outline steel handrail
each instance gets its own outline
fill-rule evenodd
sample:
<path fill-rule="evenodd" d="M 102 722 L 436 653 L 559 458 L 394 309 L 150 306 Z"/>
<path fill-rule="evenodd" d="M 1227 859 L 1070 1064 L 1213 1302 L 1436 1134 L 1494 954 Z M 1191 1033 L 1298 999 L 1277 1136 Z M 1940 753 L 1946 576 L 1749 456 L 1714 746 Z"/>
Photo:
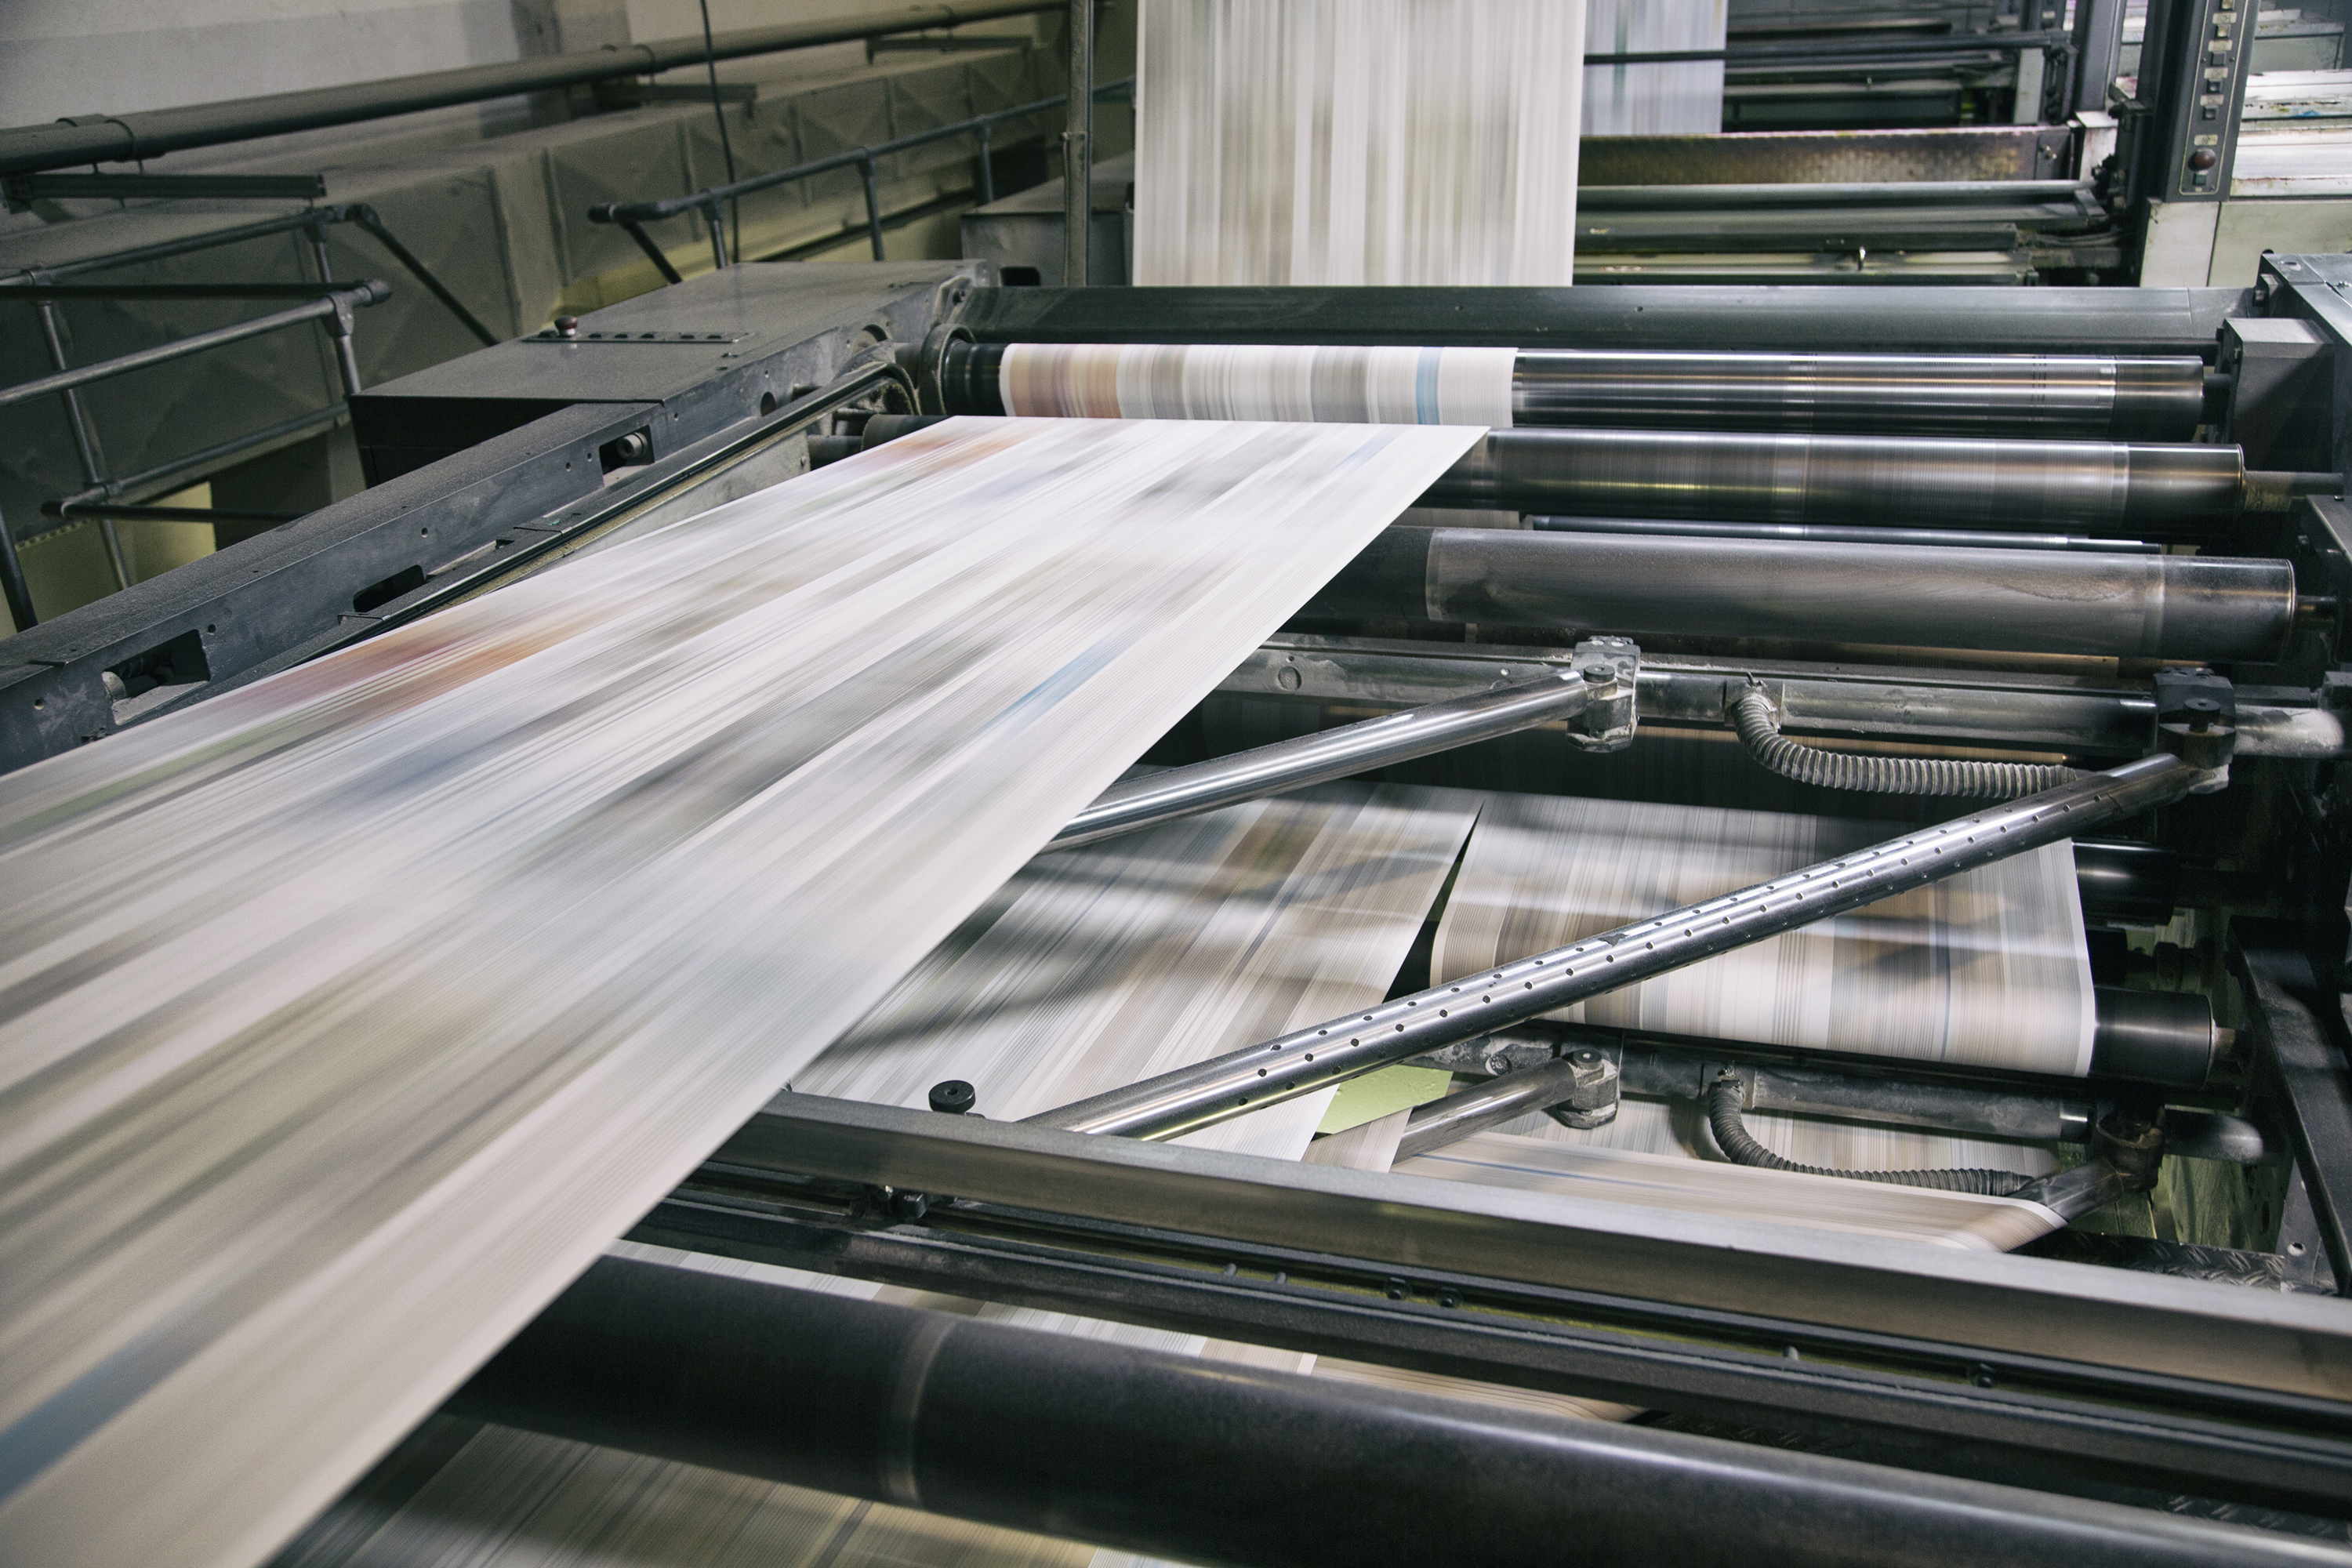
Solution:
<path fill-rule="evenodd" d="M 320 242 L 323 226 L 350 222 L 374 237 L 401 266 L 460 321 L 485 346 L 493 346 L 502 340 L 477 318 L 388 228 L 371 204 L 352 203 L 316 207 L 236 226 L 0 276 L 0 297 L 20 296 L 26 289 L 53 289 L 58 279 L 214 248 L 248 239 L 310 228 L 314 245 Z"/>
<path fill-rule="evenodd" d="M 305 303 L 227 326 L 0 389 L 0 407 L 74 389 L 99 381 L 274 331 L 287 326 L 325 318 L 335 319 L 338 338 L 348 341 L 350 312 L 356 308 L 376 304 L 391 296 L 391 285 L 377 279 L 334 289 Z"/>
<path fill-rule="evenodd" d="M 993 180 L 987 160 L 994 124 L 1066 106 L 1066 94 L 937 127 L 880 143 L 861 146 L 792 166 L 678 196 L 631 203 L 604 202 L 589 208 L 591 221 L 621 226 L 650 258 L 669 284 L 680 283 L 685 279 L 641 226 L 700 210 L 710 224 L 715 264 L 722 268 L 730 265 L 723 240 L 720 216 L 726 204 L 741 196 L 853 165 L 860 167 L 864 181 L 869 241 L 874 259 L 885 259 L 876 169 L 879 159 L 928 143 L 977 132 L 982 139 L 982 205 L 994 201 Z M 1133 91 L 1135 77 L 1096 87 L 1091 95 L 1098 99 Z"/>
<path fill-rule="evenodd" d="M 702 35 L 351 84 L 121 115 L 80 116 L 56 123 L 0 130 L 0 175 L 158 157 L 166 152 L 222 144 L 667 70 L 715 59 L 740 58 L 1058 9 L 1062 0 L 971 0 L 952 5 L 923 5 L 883 16 L 835 17 L 721 34 L 707 45 Z"/>

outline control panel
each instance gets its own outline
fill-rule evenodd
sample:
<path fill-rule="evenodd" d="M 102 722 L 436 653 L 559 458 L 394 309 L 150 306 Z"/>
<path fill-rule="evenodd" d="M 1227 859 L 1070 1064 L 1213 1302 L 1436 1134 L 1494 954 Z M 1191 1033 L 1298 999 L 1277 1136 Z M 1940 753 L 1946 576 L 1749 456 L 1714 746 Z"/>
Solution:
<path fill-rule="evenodd" d="M 2144 51 L 2140 98 L 2154 99 L 2168 153 L 2163 165 L 2167 172 L 2153 194 L 2165 200 L 2220 199 L 2228 194 L 2259 0 L 2151 0 L 2150 30 L 2169 36 L 2148 40 L 2153 47 Z M 2146 79 L 2154 69 L 2165 73 L 2161 83 Z"/>

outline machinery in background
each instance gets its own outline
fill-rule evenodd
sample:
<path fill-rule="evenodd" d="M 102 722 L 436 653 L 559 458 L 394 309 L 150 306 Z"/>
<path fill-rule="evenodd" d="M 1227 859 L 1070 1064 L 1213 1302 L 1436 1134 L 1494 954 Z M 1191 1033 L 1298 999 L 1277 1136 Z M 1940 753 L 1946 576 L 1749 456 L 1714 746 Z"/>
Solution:
<path fill-rule="evenodd" d="M 2086 1498 L 2344 1537 L 2352 1480 L 2352 1402 L 2288 1319 L 2352 1281 L 2352 1078 L 2344 1058 L 2351 840 L 2344 793 L 2352 510 L 2341 498 L 2352 346 L 2344 258 L 2273 256 L 2256 289 L 1062 289 L 993 287 L 981 263 L 734 267 L 357 394 L 351 402 L 369 490 L 0 644 L 0 767 L 19 767 L 348 646 L 472 595 L 963 411 L 995 412 L 1013 345 L 1154 343 L 1512 346 L 1516 415 L 1410 516 L 1335 579 L 1151 752 L 1198 808 L 1330 775 L 1870 816 L 1891 837 L 1966 813 L 1985 778 L 2203 782 L 2113 799 L 2075 857 L 2100 1012 L 2091 1075 L 2061 1079 L 1527 1019 L 1411 1045 L 1457 1088 L 1414 1123 L 1423 1144 L 1548 1104 L 1595 1118 L 1633 1096 L 1714 1115 L 1727 1151 L 1747 1110 L 2049 1142 L 2080 1163 L 2035 1194 L 2075 1224 L 2012 1256 L 1785 1245 L 1722 1246 L 1591 1215 L 1563 1229 L 1469 1189 L 1440 1206 L 1412 1181 L 1215 1154 L 1048 1126 L 783 1097 L 635 1232 L 639 1240 L 1642 1405 L 1645 1427 L 1592 1442 L 1628 1465 L 1630 1510 L 1672 1508 L 1633 1458 L 1696 1432 L 1743 1438 L 1725 1496 L 1815 1507 L 1817 1477 L 1783 1450 L 1832 1448 L 1902 1482 L 1813 1519 L 1813 1546 L 1904 1529 L 1983 1481 L 2032 1489 L 2004 1549 L 2031 1552 L 2074 1525 Z M 827 1378 L 888 1374 L 915 1325 L 854 1302 L 783 1308 L 737 1289 L 601 1266 L 466 1394 L 465 1410 L 839 1489 L 866 1488 L 863 1428 L 799 1432 L 749 1409 L 682 1437 L 666 1407 L 602 1385 L 551 1391 L 546 1367 L 646 1353 L 709 1390 L 738 1323 L 824 1347 Z M 920 1415 L 929 1506 L 1032 1528 L 1139 1531 L 1172 1550 L 1238 1550 L 1142 1466 L 1087 1473 L 1085 1510 L 1055 1513 L 946 1411 Z M 1030 1393 L 1003 1417 L 1048 1434 L 1100 1380 L 1159 1376 L 1142 1363 L 966 1338 L 949 1364 Z M 1360 1462 L 1347 1487 L 1419 1498 L 1451 1481 L 1374 1454 L 1413 1405 L 1348 1400 L 1258 1413 L 1325 1424 Z M 1203 1416 L 1202 1475 L 1274 1463 L 1223 1405 Z M 1433 748 L 1365 721 L 1404 710 L 1454 725 Z M 1728 1502 L 1689 1526 L 1730 1541 L 1748 1523 Z M 1528 1522 L 1504 1511 L 1475 1526 L 1497 1551 Z M 1396 981 L 1400 1007 L 1428 983 L 1425 955 Z"/>

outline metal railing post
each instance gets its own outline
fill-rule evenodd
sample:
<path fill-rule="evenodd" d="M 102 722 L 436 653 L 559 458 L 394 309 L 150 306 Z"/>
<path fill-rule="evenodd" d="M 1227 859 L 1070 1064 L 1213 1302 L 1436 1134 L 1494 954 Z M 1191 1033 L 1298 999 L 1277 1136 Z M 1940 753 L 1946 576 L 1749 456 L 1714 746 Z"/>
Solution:
<path fill-rule="evenodd" d="M 982 195 L 982 206 L 992 205 L 995 200 L 992 157 L 993 119 L 982 119 L 978 126 L 980 167 L 979 172 L 979 184 Z"/>
<path fill-rule="evenodd" d="M 319 282 L 330 285 L 333 282 L 326 237 L 326 226 L 334 219 L 328 214 L 321 213 L 313 218 L 308 228 L 310 242 L 319 276 Z"/>
<path fill-rule="evenodd" d="M 353 339 L 353 312 L 351 304 L 341 296 L 334 298 L 335 310 L 324 321 L 334 341 L 346 399 L 360 395 L 363 389 Z"/>
<path fill-rule="evenodd" d="M 340 300 L 332 315 L 322 319 L 332 339 L 346 397 L 359 395 L 362 389 L 352 335 L 353 324 L 352 309 Z M 333 286 L 326 237 L 326 226 L 334 219 L 323 214 L 310 226 L 310 238 L 321 285 Z"/>
<path fill-rule="evenodd" d="M 0 595 L 4 594 L 17 632 L 28 630 L 37 624 L 28 583 L 25 575 L 5 516 L 0 516 Z"/>
<path fill-rule="evenodd" d="M 105 481 L 94 442 L 77 388 L 68 387 L 61 394 L 87 486 L 98 486 Z M 101 538 L 119 589 L 129 587 L 131 580 L 127 559 L 114 520 L 101 517 L 99 521 Z M 53 301 L 43 300 L 37 306 L 54 370 L 64 372 L 69 368 Z"/>
<path fill-rule="evenodd" d="M 1065 155 L 1065 205 L 1064 287 L 1083 287 L 1088 282 L 1088 246 L 1091 217 L 1091 146 L 1093 55 L 1092 0 L 1070 0 L 1068 17 L 1069 77 L 1066 101 L 1066 128 L 1063 134 Z"/>
<path fill-rule="evenodd" d="M 702 204 L 708 219 L 716 268 L 722 270 L 730 265 L 727 252 L 723 200 L 714 195 Z"/>
<path fill-rule="evenodd" d="M 877 161 L 870 149 L 861 149 L 860 163 L 872 258 L 877 261 L 885 260 L 885 245 L 878 202 Z"/>

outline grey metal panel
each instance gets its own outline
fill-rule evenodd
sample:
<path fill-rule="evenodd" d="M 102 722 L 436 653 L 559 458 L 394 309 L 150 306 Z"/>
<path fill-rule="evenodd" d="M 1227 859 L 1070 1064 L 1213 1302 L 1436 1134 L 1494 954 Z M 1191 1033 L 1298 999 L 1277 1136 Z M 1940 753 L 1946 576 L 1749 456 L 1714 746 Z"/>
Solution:
<path fill-rule="evenodd" d="M 545 514 L 602 487 L 597 447 L 646 417 L 650 405 L 593 405 L 558 412 L 457 456 L 78 609 L 0 643 L 0 771 L 18 767 L 111 732 L 118 715 L 102 685 L 103 673 L 184 637 L 196 638 L 205 671 L 217 682 L 331 628 L 356 611 L 354 594 L 413 568 L 424 574 L 493 539 L 504 529 Z"/>
<path fill-rule="evenodd" d="M 848 356 L 878 341 L 920 342 L 940 313 L 953 306 L 976 268 L 966 262 L 856 263 L 733 266 L 581 317 L 578 339 L 560 340 L 544 333 L 499 345 L 370 390 L 353 401 L 354 431 L 374 479 L 381 481 L 568 405 L 594 402 L 655 403 L 662 407 L 647 426 L 653 456 L 664 457 L 729 424 L 753 417 L 834 378 Z"/>
<path fill-rule="evenodd" d="M 778 349 L 866 323 L 913 331 L 908 306 L 928 310 L 933 292 L 969 266 L 949 261 L 894 263 L 777 263 L 735 268 L 698 277 L 686 285 L 656 289 L 581 317 L 579 340 L 522 339 L 436 365 L 368 390 L 363 403 L 415 398 L 508 398 L 564 402 L 664 401 Z M 717 336 L 718 341 L 690 344 L 664 341 L 683 333 Z M 656 342 L 636 341 L 644 333 L 656 334 Z"/>

